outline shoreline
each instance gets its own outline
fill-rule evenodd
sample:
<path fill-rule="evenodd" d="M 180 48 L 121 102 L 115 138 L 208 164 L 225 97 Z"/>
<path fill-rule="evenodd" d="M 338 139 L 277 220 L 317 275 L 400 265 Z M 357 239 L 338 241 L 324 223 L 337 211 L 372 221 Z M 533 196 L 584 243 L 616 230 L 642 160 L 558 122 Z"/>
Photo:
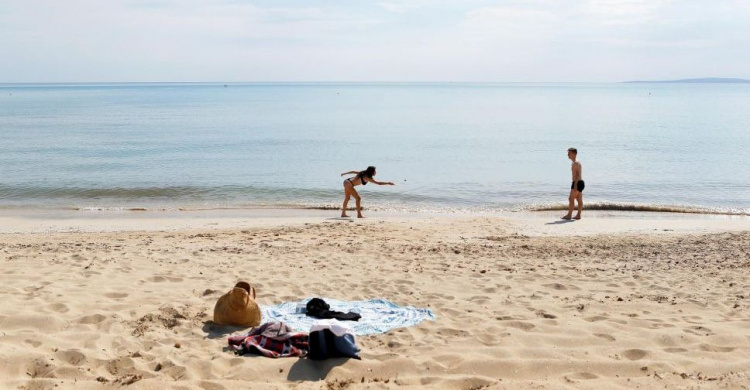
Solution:
<path fill-rule="evenodd" d="M 268 228 L 326 223 L 343 223 L 366 224 L 389 222 L 398 223 L 413 221 L 463 221 L 475 219 L 491 220 L 501 224 L 508 223 L 531 235 L 568 235 L 633 234 L 655 232 L 707 233 L 750 230 L 750 216 L 624 211 L 584 211 L 584 219 L 577 221 L 564 221 L 559 218 L 560 211 L 538 211 L 479 213 L 424 213 L 366 212 L 366 218 L 339 218 L 337 210 L 324 210 L 272 209 L 261 209 L 182 211 L 146 211 L 132 212 L 110 211 L 48 210 L 0 211 L 0 234 L 80 233 L 180 231 L 191 230 L 233 230 L 249 228 Z"/>
<path fill-rule="evenodd" d="M 242 203 L 217 205 L 197 204 L 186 204 L 169 206 L 161 205 L 97 206 L 51 205 L 20 205 L 8 204 L 0 205 L 0 213 L 34 214 L 43 212 L 56 213 L 72 212 L 135 213 L 220 212 L 234 211 L 242 213 L 248 213 L 277 210 L 318 211 L 333 211 L 340 210 L 340 202 L 306 203 L 280 202 L 278 203 Z M 513 204 L 461 205 L 461 203 L 451 206 L 441 203 L 430 205 L 418 202 L 409 205 L 384 202 L 366 206 L 363 211 L 391 214 L 462 214 L 466 215 L 497 214 L 555 211 L 566 211 L 568 207 L 566 202 L 541 202 L 521 204 Z M 746 207 L 711 206 L 687 204 L 647 203 L 635 203 L 616 201 L 587 201 L 586 211 L 626 212 L 732 216 L 750 216 L 750 208 Z M 350 205 L 349 210 L 353 211 L 354 207 Z"/>

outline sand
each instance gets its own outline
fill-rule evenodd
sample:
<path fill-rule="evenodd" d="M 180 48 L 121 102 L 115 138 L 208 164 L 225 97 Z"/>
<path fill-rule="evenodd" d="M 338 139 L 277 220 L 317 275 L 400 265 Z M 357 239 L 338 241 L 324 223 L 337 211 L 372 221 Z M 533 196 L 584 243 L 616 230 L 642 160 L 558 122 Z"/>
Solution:
<path fill-rule="evenodd" d="M 592 219 L 559 224 L 551 214 L 489 217 L 382 217 L 350 222 L 314 215 L 297 218 L 154 218 L 147 216 L 48 219 L 3 217 L 0 252 L 0 388 L 48 389 L 59 388 L 205 389 L 286 388 L 312 389 L 424 387 L 456 389 L 611 388 L 750 388 L 750 219 L 654 216 L 637 218 L 591 213 Z M 437 320 L 379 335 L 358 338 L 363 360 L 313 361 L 294 358 L 275 359 L 234 355 L 226 348 L 226 336 L 243 329 L 220 327 L 210 322 L 214 301 L 238 280 L 247 280 L 256 287 L 261 306 L 312 296 L 346 299 L 386 298 L 400 304 L 432 308 Z"/>

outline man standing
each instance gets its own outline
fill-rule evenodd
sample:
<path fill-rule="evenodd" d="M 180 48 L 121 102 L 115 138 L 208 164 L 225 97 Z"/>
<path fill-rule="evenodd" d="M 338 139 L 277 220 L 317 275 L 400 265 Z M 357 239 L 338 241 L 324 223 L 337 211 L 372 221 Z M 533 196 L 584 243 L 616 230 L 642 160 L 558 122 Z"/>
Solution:
<path fill-rule="evenodd" d="M 578 220 L 581 219 L 582 207 L 583 202 L 582 197 L 582 192 L 585 188 L 585 184 L 582 178 L 582 168 L 581 164 L 577 159 L 577 148 L 569 148 L 567 154 L 568 158 L 572 161 L 572 181 L 569 199 L 569 208 L 568 213 L 561 218 L 568 221 L 572 218 Z M 572 215 L 574 208 L 574 203 L 577 199 L 578 205 L 577 215 L 573 218 Z"/>

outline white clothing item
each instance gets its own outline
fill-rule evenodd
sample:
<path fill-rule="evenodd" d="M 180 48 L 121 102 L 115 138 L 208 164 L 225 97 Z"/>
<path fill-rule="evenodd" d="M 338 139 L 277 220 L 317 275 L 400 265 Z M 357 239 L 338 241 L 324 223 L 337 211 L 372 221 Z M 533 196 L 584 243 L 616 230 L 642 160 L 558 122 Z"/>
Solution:
<path fill-rule="evenodd" d="M 322 319 L 318 320 L 311 326 L 310 333 L 321 330 L 328 329 L 337 336 L 342 336 L 346 334 L 350 334 L 354 336 L 353 330 L 346 324 L 335 319 Z"/>

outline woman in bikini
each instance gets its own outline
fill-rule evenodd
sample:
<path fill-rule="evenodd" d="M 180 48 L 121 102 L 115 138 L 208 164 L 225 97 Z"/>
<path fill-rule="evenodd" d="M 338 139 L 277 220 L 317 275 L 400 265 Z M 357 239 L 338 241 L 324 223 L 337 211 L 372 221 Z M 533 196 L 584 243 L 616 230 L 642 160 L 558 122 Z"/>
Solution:
<path fill-rule="evenodd" d="M 350 175 L 356 175 L 356 176 L 346 179 L 343 183 L 345 194 L 345 198 L 343 204 L 341 217 L 349 217 L 346 213 L 349 200 L 353 196 L 356 201 L 357 218 L 364 218 L 361 212 L 361 199 L 354 187 L 358 185 L 365 185 L 368 183 L 373 183 L 379 185 L 395 185 L 391 182 L 378 182 L 373 178 L 376 174 L 376 168 L 373 166 L 369 166 L 365 171 L 351 171 L 340 174 L 341 176 Z"/>

